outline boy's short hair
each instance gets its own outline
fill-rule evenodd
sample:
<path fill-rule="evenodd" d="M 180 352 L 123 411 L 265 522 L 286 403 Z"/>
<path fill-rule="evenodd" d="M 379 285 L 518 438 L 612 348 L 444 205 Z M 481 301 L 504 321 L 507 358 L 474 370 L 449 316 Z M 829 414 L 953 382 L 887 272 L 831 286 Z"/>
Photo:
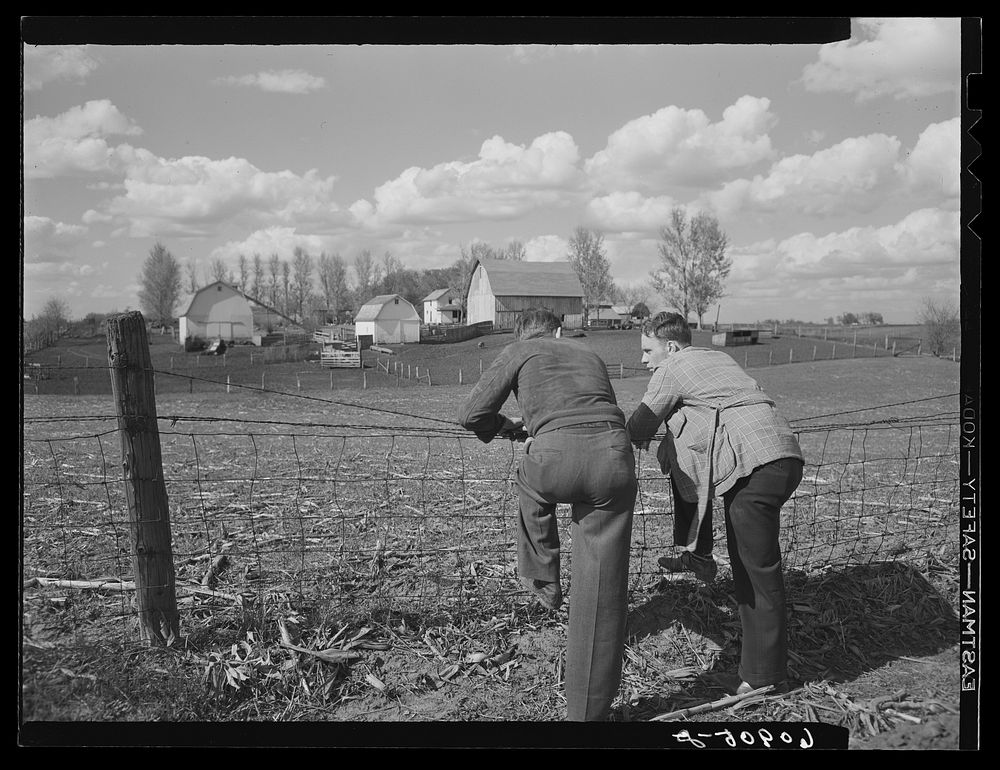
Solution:
<path fill-rule="evenodd" d="M 646 336 L 653 337 L 666 341 L 671 340 L 690 345 L 692 340 L 691 329 L 686 319 L 678 313 L 663 311 L 644 319 L 641 326 L 641 333 Z"/>
<path fill-rule="evenodd" d="M 514 326 L 514 336 L 517 341 L 547 336 L 562 326 L 561 320 L 552 312 L 546 309 L 539 309 L 531 308 L 525 310 L 516 318 Z"/>

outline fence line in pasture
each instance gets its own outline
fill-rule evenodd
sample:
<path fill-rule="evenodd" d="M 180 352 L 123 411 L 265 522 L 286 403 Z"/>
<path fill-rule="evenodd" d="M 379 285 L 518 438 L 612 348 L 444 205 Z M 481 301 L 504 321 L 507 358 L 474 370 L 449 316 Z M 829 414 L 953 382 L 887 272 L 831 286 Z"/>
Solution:
<path fill-rule="evenodd" d="M 286 364 L 303 359 L 275 354 L 250 352 L 251 369 L 241 368 L 230 371 L 227 353 L 217 356 L 172 356 L 166 369 L 154 369 L 158 392 L 232 392 L 233 388 L 253 386 L 260 390 L 341 390 L 428 385 L 474 384 L 487 366 L 482 358 L 468 366 L 459 366 L 444 376 L 431 365 L 378 357 L 359 368 L 326 368 L 317 361 L 315 368 L 289 372 L 270 365 Z M 25 362 L 22 368 L 24 391 L 37 395 L 89 395 L 110 393 L 108 366 L 94 357 L 77 355 L 84 360 L 82 364 L 64 364 L 61 359 L 56 362 Z M 768 345 L 743 346 L 731 356 L 746 369 L 820 361 L 916 354 L 911 344 L 898 339 L 889 343 L 889 348 L 867 348 L 834 342 L 821 352 L 816 344 L 802 354 L 792 349 L 777 356 Z M 605 361 L 610 376 L 614 379 L 649 375 L 644 366 L 627 363 L 623 360 Z"/>
<path fill-rule="evenodd" d="M 517 498 L 514 485 L 520 446 L 506 441 L 486 445 L 453 426 L 344 423 L 329 425 L 168 415 L 158 419 L 173 546 L 172 561 L 182 628 L 197 625 L 213 614 L 277 611 L 280 606 L 324 606 L 363 620 L 389 611 L 458 619 L 467 613 L 501 613 L 526 600 L 514 575 Z M 958 415 L 950 412 L 925 418 L 797 428 L 807 460 L 803 482 L 783 512 L 782 545 L 787 568 L 809 572 L 834 566 L 948 557 L 958 539 Z M 130 520 L 122 482 L 121 450 L 114 416 L 26 419 L 24 449 L 24 518 L 25 634 L 35 642 L 53 641 L 51 608 L 61 608 L 58 643 L 138 642 L 139 632 L 133 603 L 135 578 L 129 556 Z M 671 548 L 672 497 L 651 453 L 639 453 L 640 493 L 636 509 L 630 575 L 632 591 L 660 578 L 655 558 Z M 718 537 L 724 537 L 721 512 L 714 518 Z M 560 506 L 560 522 L 566 527 L 568 506 Z M 570 575 L 567 548 L 563 576 Z"/>

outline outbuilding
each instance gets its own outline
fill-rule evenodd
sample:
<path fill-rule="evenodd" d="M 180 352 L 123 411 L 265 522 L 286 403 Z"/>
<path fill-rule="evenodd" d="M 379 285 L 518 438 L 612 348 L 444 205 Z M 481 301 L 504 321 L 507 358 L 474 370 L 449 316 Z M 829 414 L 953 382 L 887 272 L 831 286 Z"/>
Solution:
<path fill-rule="evenodd" d="M 198 290 L 184 303 L 184 307 L 178 318 L 178 342 L 187 345 L 189 340 L 208 340 L 221 339 L 228 343 L 239 342 L 248 343 L 252 341 L 254 332 L 254 316 L 248 298 L 236 288 L 224 282 L 217 281 Z"/>
<path fill-rule="evenodd" d="M 371 336 L 371 344 L 419 343 L 421 319 L 414 305 L 398 294 L 377 295 L 363 304 L 355 318 L 355 334 L 358 339 Z"/>
<path fill-rule="evenodd" d="M 423 322 L 428 325 L 458 323 L 461 319 L 461 306 L 455 302 L 448 288 L 434 290 L 423 299 Z"/>
<path fill-rule="evenodd" d="M 495 330 L 513 329 L 515 320 L 523 310 L 531 308 L 545 308 L 557 315 L 566 324 L 570 318 L 579 318 L 582 312 L 583 300 L 583 288 L 575 271 L 569 261 L 528 261 L 482 258 L 473 263 L 467 293 L 467 324 L 491 321 Z"/>

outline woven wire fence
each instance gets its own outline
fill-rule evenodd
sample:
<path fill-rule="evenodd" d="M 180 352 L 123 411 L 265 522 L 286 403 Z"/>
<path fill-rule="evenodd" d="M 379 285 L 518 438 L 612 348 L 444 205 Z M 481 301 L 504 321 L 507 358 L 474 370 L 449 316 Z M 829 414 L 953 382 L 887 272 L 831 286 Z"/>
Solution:
<path fill-rule="evenodd" d="M 390 615 L 408 616 L 426 622 L 490 618 L 529 600 L 517 582 L 515 550 L 517 499 L 514 481 L 521 445 L 502 440 L 485 445 L 454 426 L 413 428 L 173 415 L 159 420 L 163 475 L 168 496 L 175 584 L 182 629 L 232 617 L 260 616 L 276 606 L 309 606 L 346 621 L 371 622 Z M 130 532 L 116 417 L 109 414 L 25 419 L 23 444 L 22 617 L 25 638 L 42 647 L 57 636 L 60 644 L 139 643 L 134 601 Z M 819 424 L 816 418 L 795 423 L 806 459 L 804 479 L 782 514 L 782 546 L 787 570 L 818 571 L 837 566 L 938 558 L 949 562 L 958 544 L 958 414 L 949 413 L 863 423 Z M 653 451 L 638 454 L 639 488 L 631 548 L 630 585 L 633 594 L 661 579 L 655 558 L 672 549 L 672 503 L 669 481 L 660 474 Z M 563 544 L 563 582 L 571 597 L 569 506 L 558 506 Z M 725 542 L 723 515 L 716 510 L 716 544 Z M 725 564 L 725 546 L 716 550 Z"/>

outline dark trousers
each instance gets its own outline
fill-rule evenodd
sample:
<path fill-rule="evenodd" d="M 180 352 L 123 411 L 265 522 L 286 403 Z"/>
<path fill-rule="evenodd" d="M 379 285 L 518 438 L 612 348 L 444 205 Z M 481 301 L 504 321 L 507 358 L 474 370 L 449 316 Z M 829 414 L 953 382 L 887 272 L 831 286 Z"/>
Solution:
<path fill-rule="evenodd" d="M 626 627 L 629 554 L 633 513 L 637 490 L 633 449 L 622 426 L 604 422 L 545 432 L 528 444 L 517 474 L 519 501 L 518 571 L 521 576 L 552 582 L 560 580 L 560 542 L 555 508 L 558 503 L 572 504 L 572 568 L 567 641 L 565 685 L 568 721 L 605 721 L 620 685 Z"/>
<path fill-rule="evenodd" d="M 734 591 L 742 627 L 742 643 L 739 673 L 742 679 L 755 687 L 778 683 L 787 678 L 787 622 L 784 584 L 779 540 L 781 508 L 794 492 L 802 479 L 803 463 L 794 457 L 770 462 L 757 468 L 723 495 L 728 549 L 734 581 Z M 678 533 L 685 533 L 697 509 L 696 504 L 683 501 L 675 491 L 675 543 L 684 544 L 676 539 Z M 702 554 L 706 538 L 711 553 L 712 518 L 710 508 L 703 520 L 695 553 Z"/>

